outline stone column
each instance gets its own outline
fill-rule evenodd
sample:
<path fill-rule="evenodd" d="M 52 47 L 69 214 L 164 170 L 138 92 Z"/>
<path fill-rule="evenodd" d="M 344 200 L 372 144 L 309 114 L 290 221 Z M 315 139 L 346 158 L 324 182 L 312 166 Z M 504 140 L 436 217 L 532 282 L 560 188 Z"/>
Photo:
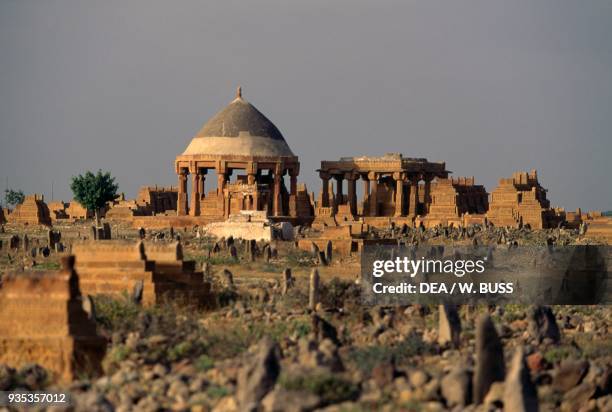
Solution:
<path fill-rule="evenodd" d="M 424 179 L 425 179 L 424 188 L 424 204 L 425 214 L 429 213 L 429 210 L 431 201 L 430 197 L 431 183 L 431 176 L 425 176 Z"/>
<path fill-rule="evenodd" d="M 217 187 L 218 185 L 217 192 L 219 196 L 223 196 L 223 192 L 225 185 L 226 178 L 225 173 L 218 173 L 218 177 L 217 175 L 218 180 Z"/>
<path fill-rule="evenodd" d="M 258 184 L 258 164 L 255 162 L 250 162 L 247 166 L 247 183 L 250 185 L 254 185 L 253 193 L 249 201 L 250 202 L 249 209 L 252 210 L 258 210 L 259 201 Z"/>
<path fill-rule="evenodd" d="M 269 194 L 269 195 L 267 199 L 267 204 L 268 216 L 273 216 L 274 214 L 274 190 L 272 190 Z"/>
<path fill-rule="evenodd" d="M 399 217 L 403 215 L 404 206 L 403 193 L 404 177 L 403 173 L 395 172 L 392 177 L 396 180 L 395 203 L 395 211 L 394 216 Z"/>
<path fill-rule="evenodd" d="M 201 176 L 197 170 L 196 172 L 192 174 L 192 190 L 191 203 L 189 211 L 190 216 L 200 216 L 200 184 Z"/>
<path fill-rule="evenodd" d="M 297 194 L 297 174 L 294 173 L 290 171 L 290 193 L 292 196 L 296 196 Z"/>
<path fill-rule="evenodd" d="M 320 172 L 320 177 L 322 180 L 322 186 L 321 207 L 329 207 L 329 174 L 325 172 Z"/>
<path fill-rule="evenodd" d="M 364 191 L 363 196 L 363 211 L 362 209 L 363 216 L 365 216 L 369 215 L 369 211 L 367 207 L 369 205 L 370 187 L 370 182 L 367 175 L 363 176 L 362 175 L 363 183 L 363 187 Z"/>
<path fill-rule="evenodd" d="M 178 188 L 177 211 L 177 216 L 183 216 L 187 215 L 188 211 L 188 206 L 187 183 L 187 173 L 184 169 L 180 169 L 178 173 Z"/>
<path fill-rule="evenodd" d="M 409 216 L 415 217 L 417 213 L 418 193 L 418 183 L 419 177 L 415 175 L 410 178 L 410 182 L 409 205 Z"/>
<path fill-rule="evenodd" d="M 343 175 L 336 175 L 338 176 L 334 176 L 334 177 L 336 181 L 336 192 L 337 204 L 342 204 L 343 192 Z"/>
<path fill-rule="evenodd" d="M 370 216 L 378 216 L 378 195 L 377 191 L 378 187 L 378 173 L 374 172 L 370 172 L 368 175 L 368 179 L 370 180 L 371 184 L 371 190 L 369 204 L 370 202 Z"/>
<path fill-rule="evenodd" d="M 204 170 L 200 175 L 199 186 L 200 184 L 199 188 L 200 198 L 204 198 L 206 194 L 205 191 L 205 184 L 206 170 Z"/>
<path fill-rule="evenodd" d="M 257 187 L 253 193 L 253 197 L 252 201 L 253 203 L 252 210 L 259 210 L 259 192 Z"/>
<path fill-rule="evenodd" d="M 225 201 L 224 189 L 227 177 L 227 171 L 223 162 L 219 162 L 216 170 L 217 174 L 217 213 L 227 217 L 227 205 Z"/>
<path fill-rule="evenodd" d="M 348 202 L 350 211 L 353 216 L 357 216 L 357 208 L 356 187 L 356 183 L 357 175 L 353 173 L 346 173 L 345 177 L 348 183 Z"/>
<path fill-rule="evenodd" d="M 296 170 L 290 168 L 289 172 L 290 178 L 290 192 L 289 209 L 289 213 L 291 217 L 297 217 L 297 178 L 298 174 Z"/>
<path fill-rule="evenodd" d="M 277 166 L 274 175 L 274 184 L 273 207 L 273 212 L 274 216 L 281 216 L 283 211 L 282 204 L 281 180 L 284 173 L 280 166 Z"/>

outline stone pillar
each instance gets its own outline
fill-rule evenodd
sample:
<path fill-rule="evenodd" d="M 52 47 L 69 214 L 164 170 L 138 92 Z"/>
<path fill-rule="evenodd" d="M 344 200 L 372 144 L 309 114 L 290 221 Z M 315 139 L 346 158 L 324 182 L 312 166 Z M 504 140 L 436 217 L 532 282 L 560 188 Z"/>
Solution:
<path fill-rule="evenodd" d="M 246 173 L 247 171 L 247 183 L 254 186 L 253 194 L 249 198 L 249 210 L 258 210 L 259 201 L 258 184 L 258 166 L 257 162 L 251 162 L 247 164 Z"/>
<path fill-rule="evenodd" d="M 334 177 L 336 181 L 336 197 L 337 201 L 336 202 L 338 205 L 343 203 L 343 175 L 338 175 Z"/>
<path fill-rule="evenodd" d="M 430 205 L 431 201 L 430 197 L 431 183 L 431 176 L 425 176 L 424 179 L 425 179 L 424 188 L 424 208 L 425 214 L 428 214 L 429 212 Z"/>
<path fill-rule="evenodd" d="M 419 176 L 412 176 L 410 179 L 410 183 L 409 204 L 409 216 L 415 217 L 417 213 L 418 193 L 418 184 Z"/>
<path fill-rule="evenodd" d="M 191 203 L 189 211 L 190 216 L 200 216 L 200 185 L 201 175 L 197 171 L 192 174 L 192 190 Z"/>
<path fill-rule="evenodd" d="M 178 188 L 177 211 L 177 216 L 183 216 L 187 215 L 188 211 L 188 206 L 187 183 L 187 174 L 184 169 L 180 169 L 178 173 Z"/>
<path fill-rule="evenodd" d="M 204 198 L 206 194 L 205 191 L 205 183 L 206 171 L 204 171 L 200 174 L 199 187 L 200 198 Z"/>
<path fill-rule="evenodd" d="M 293 217 L 297 217 L 297 178 L 298 174 L 296 170 L 290 168 L 289 172 L 290 178 L 290 190 L 289 211 L 289 215 Z"/>
<path fill-rule="evenodd" d="M 225 173 L 218 173 L 218 177 L 217 175 L 218 180 L 217 187 L 218 185 L 217 192 L 219 196 L 223 196 L 223 190 L 225 186 L 225 180 L 226 178 Z"/>
<path fill-rule="evenodd" d="M 296 196 L 297 194 L 297 174 L 290 172 L 290 193 L 292 196 Z"/>
<path fill-rule="evenodd" d="M 392 177 L 396 180 L 395 201 L 395 211 L 394 216 L 399 217 L 403 215 L 404 205 L 403 195 L 404 177 L 403 173 L 395 172 Z"/>
<path fill-rule="evenodd" d="M 257 187 L 253 193 L 253 197 L 252 201 L 253 207 L 252 205 L 252 210 L 259 210 L 259 192 Z"/>
<path fill-rule="evenodd" d="M 273 216 L 274 214 L 274 191 L 273 189 L 271 193 L 270 191 L 268 198 L 267 199 L 267 206 L 268 216 Z"/>
<path fill-rule="evenodd" d="M 329 207 L 329 174 L 325 172 L 320 172 L 320 177 L 322 180 L 322 186 L 321 207 Z"/>
<path fill-rule="evenodd" d="M 224 217 L 228 215 L 228 210 L 227 205 L 225 199 L 224 191 L 225 185 L 227 178 L 227 172 L 224 164 L 221 161 L 216 170 L 217 172 L 217 213 L 222 214 Z"/>
<path fill-rule="evenodd" d="M 283 212 L 282 203 L 282 194 L 281 189 L 282 177 L 284 172 L 280 166 L 277 166 L 274 175 L 274 184 L 273 207 L 273 212 L 274 216 L 281 216 Z"/>
<path fill-rule="evenodd" d="M 378 192 L 377 194 L 378 188 L 378 173 L 374 172 L 370 172 L 368 175 L 368 179 L 370 180 L 371 184 L 371 190 L 369 204 L 370 202 L 370 216 L 378 216 Z"/>
<path fill-rule="evenodd" d="M 356 183 L 357 175 L 353 173 L 346 173 L 345 177 L 348 183 L 348 202 L 350 211 L 353 216 L 357 216 L 357 208 L 356 187 Z"/>
<path fill-rule="evenodd" d="M 362 176 L 364 188 L 363 199 L 363 211 L 362 209 L 363 216 L 365 216 L 369 215 L 368 204 L 369 206 L 370 186 L 370 182 L 367 175 L 363 176 Z"/>

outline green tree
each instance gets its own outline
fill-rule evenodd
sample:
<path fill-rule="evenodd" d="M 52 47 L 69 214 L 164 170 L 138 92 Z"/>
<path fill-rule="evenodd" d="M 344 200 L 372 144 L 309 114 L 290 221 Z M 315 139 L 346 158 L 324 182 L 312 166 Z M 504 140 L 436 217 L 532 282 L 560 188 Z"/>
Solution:
<path fill-rule="evenodd" d="M 103 173 L 100 169 L 97 174 L 87 171 L 84 175 L 80 175 L 72 178 L 70 187 L 74 195 L 74 199 L 90 211 L 95 212 L 96 223 L 99 224 L 99 210 L 105 206 L 106 202 L 115 200 L 118 196 L 117 194 L 118 186 L 115 182 L 115 178 L 111 177 L 110 172 Z"/>
<path fill-rule="evenodd" d="M 15 206 L 22 203 L 25 199 L 25 195 L 24 195 L 23 191 L 10 189 L 6 189 L 5 192 L 5 204 L 8 206 Z"/>

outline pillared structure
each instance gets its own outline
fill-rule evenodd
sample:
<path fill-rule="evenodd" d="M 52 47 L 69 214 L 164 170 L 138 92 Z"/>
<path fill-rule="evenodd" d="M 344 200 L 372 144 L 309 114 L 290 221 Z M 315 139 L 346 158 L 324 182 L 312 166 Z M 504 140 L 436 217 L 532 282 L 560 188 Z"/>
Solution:
<path fill-rule="evenodd" d="M 297 180 L 300 166 L 298 159 L 290 149 L 282 134 L 272 122 L 251 104 L 242 98 L 241 88 L 238 88 L 236 97 L 231 103 L 208 121 L 194 137 L 184 152 L 176 157 L 175 164 L 178 182 L 177 216 L 204 217 L 207 221 L 222 220 L 242 210 L 266 211 L 267 215 L 282 219 L 298 221 L 309 218 L 312 214 L 307 194 L 304 189 L 299 193 Z M 213 169 L 217 175 L 217 189 L 206 192 L 206 177 Z M 245 172 L 232 181 L 232 174 L 238 171 Z M 289 189 L 285 187 L 284 177 L 289 174 Z M 191 175 L 191 193 L 188 193 L 188 179 Z"/>
<path fill-rule="evenodd" d="M 391 153 L 380 157 L 344 157 L 337 161 L 322 161 L 319 173 L 322 183 L 322 189 L 317 209 L 317 217 L 325 218 L 331 216 L 341 220 L 352 220 L 362 216 L 368 222 L 377 217 L 392 217 L 397 220 L 403 217 L 413 218 L 427 210 L 431 202 L 430 194 L 431 182 L 436 178 L 447 178 L 449 173 L 444 162 L 430 162 L 423 158 L 407 158 L 398 153 Z M 363 182 L 363 202 L 357 203 L 356 183 L 360 178 Z M 330 191 L 330 179 L 336 180 L 336 193 Z M 343 193 L 344 180 L 347 180 L 347 196 Z"/>

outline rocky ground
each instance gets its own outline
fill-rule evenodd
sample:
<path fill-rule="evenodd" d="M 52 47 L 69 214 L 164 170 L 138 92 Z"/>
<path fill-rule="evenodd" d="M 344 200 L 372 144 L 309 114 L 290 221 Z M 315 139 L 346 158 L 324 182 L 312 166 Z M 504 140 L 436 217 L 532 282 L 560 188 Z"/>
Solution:
<path fill-rule="evenodd" d="M 219 242 L 219 253 L 207 254 L 216 244 L 192 231 L 164 232 L 147 233 L 161 241 L 180 236 L 187 258 L 196 259 L 203 266 L 216 294 L 209 310 L 172 303 L 146 309 L 134 303 L 127 295 L 124 300 L 95 296 L 95 315 L 100 333 L 109 340 L 103 376 L 83 376 L 68 387 L 56 387 L 42 368 L 32 365 L 16 370 L 0 365 L 0 390 L 45 388 L 71 391 L 77 411 L 156 411 L 160 410 L 229 411 L 261 410 L 266 411 L 354 411 L 521 410 L 612 411 L 612 343 L 608 330 L 612 314 L 608 306 L 572 306 L 532 307 L 513 305 L 493 307 L 482 306 L 442 307 L 433 306 L 369 307 L 361 305 L 359 288 L 354 279 L 359 270 L 357 259 L 334 256 L 326 267 L 310 253 L 295 250 L 290 242 L 274 244 L 253 263 L 241 252 L 234 259 L 226 242 Z M 391 228 L 370 234 L 374 237 L 399 237 L 410 243 L 425 242 L 551 244 L 578 244 L 594 241 L 575 231 L 557 230 L 543 231 L 490 229 L 464 230 L 406 230 Z M 55 268 L 59 253 L 33 257 L 30 250 L 7 250 L 7 239 L 19 231 L 8 226 L 0 236 L 5 245 L 1 253 L 0 270 L 31 270 Z M 65 245 L 87 235 L 87 226 L 60 228 Z M 46 233 L 29 229 L 29 241 L 44 245 Z M 115 237 L 137 238 L 137 231 L 116 226 Z M 321 282 L 313 297 L 311 273 L 317 269 Z M 289 281 L 284 269 L 291 268 Z"/>

